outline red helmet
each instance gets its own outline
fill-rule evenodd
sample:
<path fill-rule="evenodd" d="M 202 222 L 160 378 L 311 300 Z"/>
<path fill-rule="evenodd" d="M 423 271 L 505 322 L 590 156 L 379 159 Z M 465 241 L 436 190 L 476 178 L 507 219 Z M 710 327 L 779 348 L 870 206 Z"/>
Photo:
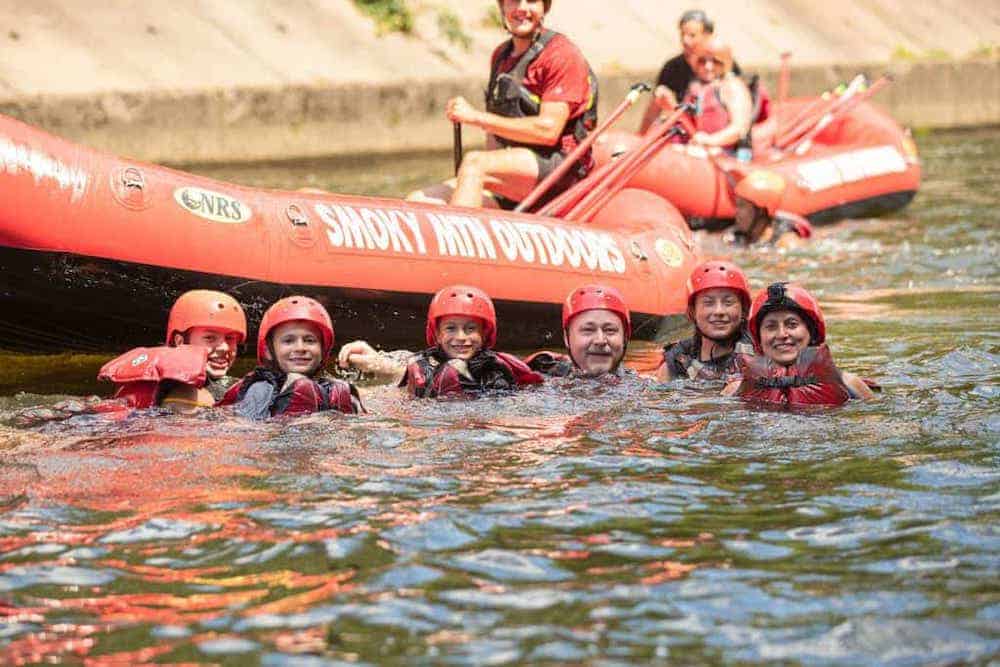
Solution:
<path fill-rule="evenodd" d="M 621 319 L 624 330 L 626 343 L 630 340 L 632 331 L 631 327 L 630 312 L 621 293 L 615 288 L 602 285 L 591 284 L 582 286 L 573 290 L 567 297 L 563 305 L 562 314 L 562 320 L 563 330 L 566 331 L 572 319 L 583 312 L 591 310 L 608 310 L 614 313 Z"/>
<path fill-rule="evenodd" d="M 323 357 L 324 363 L 334 343 L 334 331 L 331 319 L 326 309 L 318 302 L 311 298 L 303 296 L 292 296 L 281 299 L 270 306 L 264 314 L 259 327 L 257 350 L 257 358 L 259 363 L 263 364 L 267 361 L 268 338 L 273 329 L 284 323 L 292 321 L 305 321 L 315 325 L 320 329 L 322 339 Z"/>
<path fill-rule="evenodd" d="M 207 290 L 193 290 L 184 293 L 175 301 L 169 313 L 166 334 L 166 345 L 172 345 L 172 339 L 175 333 L 183 334 L 194 327 L 204 327 L 234 332 L 239 335 L 239 345 L 245 341 L 247 332 L 246 318 L 242 307 L 234 298 L 222 292 Z"/>
<path fill-rule="evenodd" d="M 797 313 L 804 318 L 811 334 L 810 346 L 825 343 L 825 320 L 818 302 L 805 288 L 793 283 L 778 282 L 770 285 L 756 295 L 751 306 L 748 327 L 756 349 L 761 352 L 759 332 L 760 322 L 767 313 L 779 310 L 790 310 Z"/>
<path fill-rule="evenodd" d="M 750 308 L 751 295 L 748 281 L 742 270 L 733 263 L 723 261 L 709 260 L 695 267 L 690 275 L 686 284 L 687 292 L 687 315 L 689 320 L 694 321 L 694 299 L 699 292 L 714 288 L 727 288 L 736 291 L 739 295 L 742 304 L 744 316 L 746 316 Z"/>
<path fill-rule="evenodd" d="M 483 322 L 484 348 L 491 348 L 495 345 L 497 336 L 497 323 L 493 302 L 487 294 L 478 288 L 465 285 L 452 285 L 439 290 L 433 298 L 429 307 L 426 329 L 426 342 L 430 346 L 437 344 L 437 325 L 440 318 L 453 315 L 479 318 Z"/>

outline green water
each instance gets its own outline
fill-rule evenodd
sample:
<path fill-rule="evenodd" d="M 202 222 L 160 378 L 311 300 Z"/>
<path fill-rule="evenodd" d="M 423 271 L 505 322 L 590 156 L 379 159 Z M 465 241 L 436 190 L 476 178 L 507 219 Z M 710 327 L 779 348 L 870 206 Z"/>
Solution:
<path fill-rule="evenodd" d="M 286 665 L 367 664 L 759 664 L 854 665 L 995 664 L 1000 658 L 1000 412 L 1000 227 L 998 223 L 1000 130 L 921 137 L 926 182 L 912 206 L 888 220 L 847 222 L 823 229 L 812 246 L 789 254 L 737 252 L 755 287 L 776 279 L 799 279 L 818 294 L 827 315 L 830 345 L 841 367 L 878 380 L 885 387 L 878 401 L 815 414 L 761 411 L 680 385 L 604 385 L 564 383 L 489 401 L 404 402 L 393 388 L 366 388 L 367 417 L 351 418 L 323 415 L 287 424 L 249 425 L 213 413 L 192 417 L 135 415 L 114 423 L 90 415 L 23 428 L 11 425 L 26 407 L 52 404 L 60 394 L 97 391 L 91 379 L 101 358 L 5 356 L 0 456 L 0 663 L 195 663 Z M 210 175 L 250 184 L 396 194 L 449 173 L 449 157 L 420 157 L 369 162 L 226 168 Z M 629 363 L 645 368 L 655 362 L 656 349 L 636 344 Z"/>

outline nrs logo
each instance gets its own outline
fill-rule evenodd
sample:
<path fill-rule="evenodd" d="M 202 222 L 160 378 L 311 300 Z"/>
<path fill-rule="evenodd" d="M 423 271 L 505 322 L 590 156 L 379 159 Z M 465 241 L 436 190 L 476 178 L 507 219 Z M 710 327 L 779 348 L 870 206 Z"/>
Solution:
<path fill-rule="evenodd" d="M 220 193 L 195 187 L 183 187 L 174 190 L 174 199 L 182 207 L 193 214 L 211 221 L 223 223 L 242 223 L 248 221 L 252 214 L 250 208 L 240 201 Z"/>

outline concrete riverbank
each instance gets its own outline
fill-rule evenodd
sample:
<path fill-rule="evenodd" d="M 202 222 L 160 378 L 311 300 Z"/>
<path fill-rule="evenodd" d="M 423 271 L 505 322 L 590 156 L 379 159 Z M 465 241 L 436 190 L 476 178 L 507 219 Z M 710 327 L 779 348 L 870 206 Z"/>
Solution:
<path fill-rule="evenodd" d="M 178 163 L 271 160 L 356 153 L 437 150 L 451 145 L 451 129 L 441 113 L 446 100 L 457 93 L 480 100 L 489 51 L 504 35 L 489 19 L 493 2 L 414 2 L 415 29 L 408 35 L 384 34 L 348 0 L 240 4 L 219 0 L 146 3 L 140 7 L 124 0 L 95 5 L 68 0 L 14 1 L 1 7 L 0 111 L 89 146 L 150 161 Z M 874 99 L 904 124 L 922 129 L 1000 124 L 1000 6 L 969 0 L 927 3 L 918 11 L 899 3 L 847 0 L 835 8 L 789 10 L 787 3 L 761 2 L 749 8 L 722 2 L 701 4 L 718 19 L 718 33 L 732 42 L 741 61 L 775 87 L 778 53 L 793 50 L 792 95 L 813 95 L 864 72 L 872 76 L 891 71 L 896 81 Z M 621 10 L 610 16 L 605 3 L 594 0 L 556 1 L 550 23 L 578 41 L 601 76 L 603 108 L 616 105 L 632 82 L 653 79 L 662 60 L 676 50 L 675 19 L 687 5 L 659 0 L 622 0 Z M 638 112 L 620 126 L 636 127 Z M 467 142 L 477 143 L 479 133 L 469 132 Z"/>

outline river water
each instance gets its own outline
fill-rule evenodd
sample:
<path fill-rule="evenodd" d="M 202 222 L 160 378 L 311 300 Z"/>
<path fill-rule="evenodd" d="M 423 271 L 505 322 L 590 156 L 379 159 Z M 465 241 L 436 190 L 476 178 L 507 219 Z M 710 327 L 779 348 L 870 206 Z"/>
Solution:
<path fill-rule="evenodd" d="M 920 137 L 926 182 L 915 203 L 892 219 L 849 222 L 823 229 L 812 247 L 789 254 L 737 254 L 756 287 L 782 277 L 800 280 L 819 294 L 827 315 L 830 344 L 841 366 L 881 382 L 880 400 L 811 415 L 752 410 L 712 392 L 672 385 L 562 383 L 514 396 L 467 402 L 404 402 L 392 388 L 366 387 L 367 417 L 316 416 L 286 424 L 247 425 L 214 413 L 188 417 L 133 415 L 115 423 L 89 415 L 25 426 L 25 407 L 50 405 L 65 394 L 97 391 L 90 379 L 102 359 L 86 357 L 8 357 L 0 414 L 0 663 L 191 663 L 284 665 L 586 663 L 881 665 L 994 664 L 1000 659 L 1000 319 L 999 130 Z M 250 184 L 395 194 L 449 172 L 447 157 L 218 169 L 204 172 Z M 655 347 L 635 345 L 629 363 L 643 369 L 655 364 Z"/>

